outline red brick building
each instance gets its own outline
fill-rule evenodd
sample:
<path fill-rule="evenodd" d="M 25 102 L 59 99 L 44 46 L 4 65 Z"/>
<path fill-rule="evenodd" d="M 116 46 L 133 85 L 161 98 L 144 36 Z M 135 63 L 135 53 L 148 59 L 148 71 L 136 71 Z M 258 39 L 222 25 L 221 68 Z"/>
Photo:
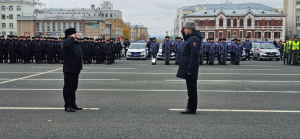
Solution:
<path fill-rule="evenodd" d="M 268 39 L 268 41 L 279 40 L 284 40 L 286 32 L 285 29 L 285 25 L 286 15 L 279 13 L 274 12 L 255 9 L 250 9 L 246 10 L 205 10 L 188 14 L 183 17 L 183 22 L 190 21 L 195 21 L 197 24 L 197 30 L 200 30 L 202 37 L 206 39 L 209 38 L 216 38 L 214 39 L 224 38 L 231 39 L 235 37 L 244 40 L 247 36 L 251 38 L 251 40 L 256 40 L 260 41 L 263 40 Z M 184 24 L 182 21 L 182 25 Z"/>

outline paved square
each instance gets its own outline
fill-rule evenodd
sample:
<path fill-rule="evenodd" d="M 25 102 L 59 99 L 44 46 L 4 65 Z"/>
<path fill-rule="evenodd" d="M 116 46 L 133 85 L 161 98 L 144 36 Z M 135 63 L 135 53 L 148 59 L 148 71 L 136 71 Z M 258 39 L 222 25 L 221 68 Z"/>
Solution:
<path fill-rule="evenodd" d="M 182 115 L 178 112 L 186 107 L 187 98 L 185 81 L 175 77 L 178 66 L 174 65 L 167 66 L 163 65 L 163 61 L 159 61 L 157 66 L 152 66 L 150 61 L 140 60 L 119 60 L 113 65 L 84 65 L 84 69 L 81 74 L 77 94 L 77 103 L 86 110 L 69 113 L 63 111 L 63 100 L 62 96 L 63 80 L 62 65 L 58 64 L 0 64 L 0 138 L 7 138 L 117 138 L 300 138 L 299 118 L 300 114 L 300 92 L 299 87 L 300 79 L 299 67 L 295 67 L 283 65 L 281 61 L 243 61 L 240 66 L 229 65 L 225 66 L 216 65 L 212 66 L 200 66 L 198 88 L 199 102 L 197 115 Z"/>

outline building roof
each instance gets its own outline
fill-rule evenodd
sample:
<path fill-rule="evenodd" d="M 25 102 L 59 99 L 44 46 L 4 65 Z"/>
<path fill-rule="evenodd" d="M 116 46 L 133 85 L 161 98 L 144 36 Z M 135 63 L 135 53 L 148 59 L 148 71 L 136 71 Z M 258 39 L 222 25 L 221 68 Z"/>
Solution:
<path fill-rule="evenodd" d="M 285 15 L 281 13 L 279 13 L 268 11 L 257 9 L 245 9 L 241 10 L 241 9 L 239 10 L 205 10 L 189 14 L 185 15 L 188 16 L 215 16 L 222 12 L 227 15 L 231 16 L 238 15 L 244 15 L 248 13 L 249 11 L 255 15 Z"/>
<path fill-rule="evenodd" d="M 244 3 L 240 4 L 201 4 L 190 6 L 184 6 L 180 8 L 184 10 L 182 11 L 195 11 L 197 6 L 199 8 L 205 8 L 205 6 L 207 10 L 222 10 L 223 7 L 223 10 L 230 10 L 247 9 L 260 9 L 269 11 L 273 10 L 277 10 L 278 9 L 269 6 L 263 5 L 265 4 L 255 3 Z"/>
<path fill-rule="evenodd" d="M 33 0 L 0 0 L 0 3 L 5 2 L 9 3 L 10 2 L 21 2 L 22 1 L 27 2 L 31 2 L 32 4 Z"/>
<path fill-rule="evenodd" d="M 148 28 L 143 26 L 145 25 L 130 25 L 130 28 Z"/>
<path fill-rule="evenodd" d="M 34 14 L 23 14 L 23 15 L 18 17 L 17 20 L 87 20 L 102 21 L 106 21 L 104 17 L 100 16 L 87 16 L 79 15 L 75 15 L 69 14 L 71 15 L 55 14 L 36 14 L 38 15 Z"/>

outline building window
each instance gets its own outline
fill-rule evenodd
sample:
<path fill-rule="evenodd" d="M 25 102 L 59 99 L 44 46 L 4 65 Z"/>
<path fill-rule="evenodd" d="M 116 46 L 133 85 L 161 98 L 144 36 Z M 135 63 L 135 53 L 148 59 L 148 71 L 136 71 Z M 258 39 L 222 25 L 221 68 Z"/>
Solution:
<path fill-rule="evenodd" d="M 300 5 L 300 2 L 295 3 L 298 5 Z"/>
<path fill-rule="evenodd" d="M 299 16 L 296 16 L 296 21 L 299 21 Z"/>
<path fill-rule="evenodd" d="M 247 37 L 252 38 L 251 33 L 252 32 L 247 32 Z"/>
<path fill-rule="evenodd" d="M 9 6 L 9 11 L 13 11 L 13 6 Z"/>
<path fill-rule="evenodd" d="M 261 39 L 261 32 L 255 32 L 255 39 Z"/>
<path fill-rule="evenodd" d="M 37 32 L 41 31 L 40 30 L 40 23 L 36 23 Z"/>
<path fill-rule="evenodd" d="M 200 26 L 205 26 L 205 22 L 206 21 L 202 20 L 199 22 Z"/>
<path fill-rule="evenodd" d="M 101 15 L 104 17 L 104 14 Z"/>
<path fill-rule="evenodd" d="M 209 26 L 215 26 L 215 21 L 211 20 L 209 22 Z"/>
<path fill-rule="evenodd" d="M 275 26 L 281 26 L 281 20 L 275 20 Z"/>
<path fill-rule="evenodd" d="M 252 21 L 253 20 L 249 19 L 247 21 L 247 26 L 250 27 L 252 26 Z"/>
<path fill-rule="evenodd" d="M 265 32 L 264 38 L 269 39 L 271 39 L 271 32 Z"/>
<path fill-rule="evenodd" d="M 2 35 L 5 36 L 6 36 L 6 31 L 2 31 Z"/>
<path fill-rule="evenodd" d="M 45 31 L 45 23 L 41 23 L 41 27 L 43 32 Z"/>
<path fill-rule="evenodd" d="M 108 17 L 108 14 L 105 14 L 105 17 Z"/>
<path fill-rule="evenodd" d="M 2 20 L 6 19 L 6 18 L 5 14 L 3 14 L 1 15 L 2 19 L 1 17 Z"/>
<path fill-rule="evenodd" d="M 256 20 L 255 22 L 255 26 L 261 26 L 261 20 Z"/>
<path fill-rule="evenodd" d="M 72 28 L 72 23 L 68 23 L 68 28 Z"/>
<path fill-rule="evenodd" d="M 17 11 L 21 11 L 21 7 L 19 5 L 17 8 Z"/>
<path fill-rule="evenodd" d="M 66 23 L 63 23 L 63 31 L 65 31 L 67 27 L 66 28 Z"/>
<path fill-rule="evenodd" d="M 82 22 L 79 22 L 79 31 L 82 32 Z"/>
<path fill-rule="evenodd" d="M 233 22 L 233 26 L 236 27 L 237 27 L 237 19 L 234 19 Z"/>
<path fill-rule="evenodd" d="M 300 12 L 300 9 L 298 8 L 297 7 L 296 12 Z"/>
<path fill-rule="evenodd" d="M 276 39 L 280 39 L 281 35 L 280 32 L 274 32 L 274 38 Z"/>
<path fill-rule="evenodd" d="M 265 26 L 271 26 L 271 20 L 265 20 Z"/>
<path fill-rule="evenodd" d="M 227 31 L 227 38 L 231 38 L 231 31 Z"/>
<path fill-rule="evenodd" d="M 2 28 L 6 28 L 6 23 L 2 23 Z"/>
<path fill-rule="evenodd" d="M 110 14 L 110 17 L 113 17 L 113 14 Z"/>
<path fill-rule="evenodd" d="M 114 17 L 116 17 L 116 13 L 114 13 Z"/>
<path fill-rule="evenodd" d="M 243 31 L 239 31 L 239 38 L 242 39 L 243 37 Z"/>
<path fill-rule="evenodd" d="M 9 28 L 13 28 L 13 23 L 9 23 Z"/>
<path fill-rule="evenodd" d="M 223 19 L 220 19 L 219 22 L 219 27 L 223 27 Z"/>
<path fill-rule="evenodd" d="M 233 33 L 234 34 L 232 35 L 237 37 L 237 32 L 235 30 Z"/>
<path fill-rule="evenodd" d="M 60 14 L 59 12 L 58 14 Z"/>
<path fill-rule="evenodd" d="M 10 31 L 10 35 L 14 35 L 13 31 Z"/>
<path fill-rule="evenodd" d="M 13 14 L 9 14 L 9 19 L 13 19 Z"/>
<path fill-rule="evenodd" d="M 205 37 L 205 32 L 201 32 L 201 35 L 204 39 Z"/>
<path fill-rule="evenodd" d="M 239 26 L 242 27 L 244 26 L 244 20 L 242 19 L 240 19 Z"/>
<path fill-rule="evenodd" d="M 5 6 L 1 6 L 1 11 L 5 11 Z"/>
<path fill-rule="evenodd" d="M 231 19 L 227 19 L 227 27 L 231 27 Z"/>
<path fill-rule="evenodd" d="M 219 32 L 219 39 L 222 39 L 223 37 L 223 32 Z"/>
<path fill-rule="evenodd" d="M 17 14 L 17 17 L 21 16 L 19 15 L 21 14 Z"/>
<path fill-rule="evenodd" d="M 57 23 L 57 27 L 59 32 L 61 32 L 61 23 Z"/>
<path fill-rule="evenodd" d="M 56 30 L 56 23 L 52 23 L 52 31 L 55 32 Z"/>
<path fill-rule="evenodd" d="M 50 32 L 50 23 L 47 23 L 47 31 Z"/>
<path fill-rule="evenodd" d="M 214 32 L 209 32 L 208 34 L 208 38 L 214 38 Z"/>

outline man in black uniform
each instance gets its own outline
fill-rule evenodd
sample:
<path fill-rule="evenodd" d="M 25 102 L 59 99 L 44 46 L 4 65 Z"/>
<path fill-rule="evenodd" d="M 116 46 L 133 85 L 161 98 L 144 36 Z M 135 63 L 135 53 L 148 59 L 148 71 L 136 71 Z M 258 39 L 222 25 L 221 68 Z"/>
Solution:
<path fill-rule="evenodd" d="M 25 37 L 22 37 L 23 40 L 20 42 L 20 50 L 22 54 L 23 64 L 29 63 L 28 62 L 28 50 L 29 46 L 28 48 L 28 42 Z"/>
<path fill-rule="evenodd" d="M 64 77 L 64 81 L 63 94 L 65 105 L 65 111 L 70 112 L 75 112 L 75 110 L 82 110 L 82 108 L 78 107 L 76 103 L 76 92 L 78 85 L 78 81 L 79 75 L 82 69 L 82 52 L 80 48 L 79 42 L 77 42 L 76 28 L 70 28 L 65 31 L 65 39 L 62 44 L 62 48 L 64 55 L 64 63 L 63 67 Z"/>
<path fill-rule="evenodd" d="M 101 50 L 100 44 L 98 39 L 95 40 L 95 46 L 94 44 L 95 50 L 94 51 L 96 62 L 96 64 L 100 64 L 101 54 L 100 56 Z"/>
<path fill-rule="evenodd" d="M 107 65 L 110 64 L 112 64 L 113 60 L 112 62 L 113 56 L 113 47 L 110 43 L 110 40 L 107 40 L 106 42 L 105 49 L 106 57 Z"/>
<path fill-rule="evenodd" d="M 126 57 L 128 49 L 129 49 L 130 43 L 127 38 L 126 40 L 125 38 L 125 42 L 123 44 L 125 51 L 125 57 Z"/>
<path fill-rule="evenodd" d="M 8 63 L 8 50 L 7 41 L 9 36 L 7 36 L 7 40 L 5 40 L 4 36 L 0 39 L 2 40 L 3 48 L 4 62 L 7 63 Z"/>
<path fill-rule="evenodd" d="M 152 39 L 151 37 L 149 43 L 148 41 L 146 47 L 148 48 L 148 52 L 147 59 L 149 59 L 150 61 L 151 55 L 150 48 L 150 44 L 152 40 Z"/>
<path fill-rule="evenodd" d="M 112 37 L 110 40 L 110 44 L 112 47 L 112 51 L 113 49 L 112 54 L 112 63 L 115 63 L 116 55 L 116 43 L 115 45 L 114 40 Z"/>
<path fill-rule="evenodd" d="M 30 37 L 28 38 L 27 39 L 29 47 L 29 51 L 28 49 L 29 55 L 29 63 L 33 63 L 34 55 L 33 45 L 35 38 L 36 37 L 32 37 L 32 40 L 30 40 Z"/>
<path fill-rule="evenodd" d="M 9 62 L 10 64 L 15 62 L 15 50 L 14 41 L 12 40 L 13 38 L 13 36 L 9 36 L 9 40 L 6 41 L 8 53 L 9 55 Z"/>
<path fill-rule="evenodd" d="M 47 58 L 48 64 L 52 64 L 54 59 L 53 57 L 54 53 L 54 48 L 55 46 L 54 45 L 53 38 L 47 38 L 48 40 L 45 45 L 47 49 L 46 48 L 47 54 Z"/>
<path fill-rule="evenodd" d="M 105 49 L 106 51 L 105 46 L 106 44 L 105 39 L 102 39 L 100 45 L 100 56 L 101 54 L 100 64 L 104 63 L 104 62 L 106 58 L 106 54 Z"/>
<path fill-rule="evenodd" d="M 83 60 L 84 64 L 87 64 L 89 59 L 89 43 L 87 42 L 87 38 L 84 38 L 84 41 L 82 43 L 82 48 L 83 56 Z"/>
<path fill-rule="evenodd" d="M 4 46 L 2 38 L 4 36 L 1 36 L 0 43 L 0 63 L 3 63 L 3 54 Z"/>
<path fill-rule="evenodd" d="M 41 55 L 42 47 L 42 43 L 40 39 L 43 39 L 40 37 L 39 39 L 37 36 L 36 42 L 35 40 L 33 47 L 34 45 L 35 57 L 35 63 L 38 64 L 41 62 Z"/>
<path fill-rule="evenodd" d="M 116 48 L 116 59 L 122 60 L 121 59 L 122 44 L 120 42 L 120 40 L 117 40 L 117 43 L 115 44 Z"/>
<path fill-rule="evenodd" d="M 20 42 L 21 42 L 24 36 L 19 36 L 18 38 L 16 35 L 14 41 L 15 39 L 15 53 L 16 57 L 15 55 L 16 59 L 16 63 L 21 63 L 22 53 L 20 49 L 21 45 L 20 47 Z"/>

